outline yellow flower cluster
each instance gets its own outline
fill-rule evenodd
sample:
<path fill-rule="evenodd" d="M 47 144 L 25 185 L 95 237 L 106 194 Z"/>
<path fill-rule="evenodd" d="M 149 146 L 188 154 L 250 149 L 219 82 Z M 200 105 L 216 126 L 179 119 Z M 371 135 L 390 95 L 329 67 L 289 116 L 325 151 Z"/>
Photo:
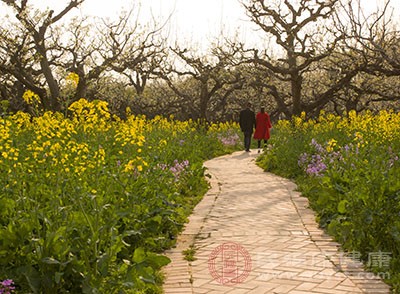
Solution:
<path fill-rule="evenodd" d="M 305 120 L 305 115 L 298 117 L 293 117 L 291 121 L 285 120 L 279 121 L 276 125 L 279 129 L 288 131 L 292 130 L 310 132 L 316 138 L 321 134 L 327 134 L 339 131 L 345 134 L 349 138 L 353 138 L 354 143 L 359 147 L 367 146 L 371 142 L 378 144 L 390 144 L 395 140 L 399 140 L 400 136 L 400 113 L 396 113 L 392 111 L 381 111 L 375 115 L 369 111 L 362 113 L 351 112 L 344 116 L 340 116 L 329 113 L 321 112 L 318 118 Z M 337 138 L 331 138 L 327 143 L 327 150 L 332 152 L 337 144 Z"/>
<path fill-rule="evenodd" d="M 66 78 L 66 81 L 76 87 L 78 85 L 79 81 L 79 75 L 74 72 L 70 72 Z"/>
<path fill-rule="evenodd" d="M 0 119 L 0 167 L 10 172 L 17 167 L 31 175 L 44 174 L 46 178 L 57 178 L 62 174 L 72 176 L 77 180 L 100 171 L 106 166 L 112 166 L 122 172 L 137 175 L 145 171 L 149 164 L 148 151 L 152 149 L 152 151 L 162 155 L 168 144 L 180 145 L 185 143 L 187 137 L 189 141 L 203 126 L 193 121 L 176 121 L 172 116 L 167 118 L 158 116 L 150 120 L 143 116 L 129 115 L 125 121 L 111 116 L 106 102 L 98 100 L 92 101 L 81 99 L 69 105 L 67 118 L 62 113 L 46 112 L 39 116 L 33 117 L 27 113 L 19 112 L 11 116 Z M 236 123 L 222 123 L 209 125 L 208 133 L 230 132 L 234 129 L 240 130 Z M 31 97 L 37 97 L 30 93 Z"/>
<path fill-rule="evenodd" d="M 335 147 L 337 144 L 337 140 L 333 139 L 330 139 L 327 144 L 326 150 L 329 152 L 333 152 L 335 148 Z"/>
<path fill-rule="evenodd" d="M 239 130 L 240 128 L 238 123 L 236 122 L 220 122 L 218 123 L 212 123 L 209 128 L 208 131 L 210 133 L 218 133 L 230 131 L 233 129 L 235 129 Z"/>
<path fill-rule="evenodd" d="M 37 103 L 41 104 L 40 103 L 40 99 L 38 95 L 32 91 L 30 90 L 26 90 L 23 95 L 22 97 L 27 104 L 31 105 Z"/>
<path fill-rule="evenodd" d="M 83 98 L 69 105 L 68 110 L 72 112 L 74 121 L 76 123 L 82 122 L 81 126 L 83 127 L 85 132 L 88 131 L 104 131 L 108 130 L 110 126 L 109 121 L 111 116 L 108 107 L 108 103 L 104 101 L 96 100 L 90 102 Z"/>
<path fill-rule="evenodd" d="M 135 146 L 129 150 L 139 154 L 145 141 L 143 131 L 145 120 L 132 117 L 126 122 L 116 121 L 111 121 L 106 102 L 100 101 L 89 102 L 82 99 L 70 105 L 71 119 L 65 117 L 59 113 L 47 112 L 37 117 L 31 117 L 28 113 L 19 112 L 11 116 L 0 119 L 0 166 L 11 174 L 12 168 L 20 167 L 29 173 L 33 174 L 37 171 L 47 170 L 46 177 L 53 177 L 65 172 L 79 178 L 86 172 L 92 172 L 97 169 L 101 169 L 106 163 L 107 157 L 106 151 L 102 146 L 104 139 L 114 142 L 122 141 L 121 146 L 115 146 L 121 151 L 125 141 Z M 142 158 L 132 154 L 136 161 L 129 161 L 129 166 L 136 165 L 139 171 L 147 164 Z M 108 131 L 114 126 L 117 133 Z"/>
<path fill-rule="evenodd" d="M 132 159 L 128 161 L 128 162 L 124 167 L 123 171 L 127 173 L 134 172 L 141 172 L 143 171 L 143 167 L 147 167 L 148 165 L 148 164 L 142 157 L 138 156 L 134 159 Z"/>
<path fill-rule="evenodd" d="M 390 143 L 394 140 L 400 138 L 400 113 L 396 113 L 392 111 L 382 111 L 375 115 L 370 112 L 367 112 L 361 115 L 359 115 L 354 112 L 349 113 L 349 127 L 348 129 L 350 134 L 358 138 L 363 140 L 365 144 L 372 140 L 379 144 Z"/>
<path fill-rule="evenodd" d="M 146 122 L 145 117 L 139 117 L 131 115 L 125 122 L 120 121 L 119 126 L 116 130 L 115 138 L 115 142 L 120 144 L 123 147 L 127 145 L 136 145 L 140 147 L 144 145 L 145 139 L 143 132 Z"/>
<path fill-rule="evenodd" d="M 92 169 L 104 163 L 104 150 L 97 146 L 98 150 L 94 150 L 85 142 L 78 142 L 78 133 L 76 130 L 77 127 L 73 121 L 66 119 L 59 113 L 46 112 L 42 116 L 33 118 L 30 125 L 25 124 L 25 130 L 28 130 L 32 139 L 25 147 L 25 156 L 24 161 L 28 166 L 28 172 L 33 173 L 35 168 L 42 168 L 43 166 L 49 170 L 46 177 L 55 176 L 57 171 L 63 171 L 67 173 L 71 172 L 79 177 L 84 172 L 88 169 Z M 28 164 L 34 160 L 35 165 Z M 21 118 L 17 121 L 21 122 Z"/>
<path fill-rule="evenodd" d="M 5 160 L 11 160 L 15 162 L 14 164 L 13 162 L 14 166 L 19 159 L 19 150 L 13 146 L 13 140 L 11 136 L 12 134 L 13 124 L 11 121 L 7 121 L 1 118 L 0 123 L 0 165 Z M 9 168 L 8 171 L 10 172 Z"/>
<path fill-rule="evenodd" d="M 123 163 L 123 172 L 130 173 L 142 172 L 144 167 L 148 167 L 148 163 L 139 155 L 142 151 L 142 147 L 145 145 L 146 139 L 144 134 L 144 130 L 146 127 L 147 122 L 144 116 L 138 116 L 130 115 L 126 121 L 118 121 L 118 126 L 115 130 L 114 142 L 113 144 L 118 151 L 119 155 L 123 155 L 128 158 L 127 162 Z"/>
<path fill-rule="evenodd" d="M 156 116 L 149 122 L 151 123 L 147 125 L 147 130 L 150 131 L 154 128 L 167 131 L 172 130 L 172 134 L 176 136 L 176 133 L 180 133 L 188 131 L 193 131 L 195 128 L 193 120 L 183 121 L 174 120 L 174 116 L 172 115 L 168 118 L 160 116 Z"/>

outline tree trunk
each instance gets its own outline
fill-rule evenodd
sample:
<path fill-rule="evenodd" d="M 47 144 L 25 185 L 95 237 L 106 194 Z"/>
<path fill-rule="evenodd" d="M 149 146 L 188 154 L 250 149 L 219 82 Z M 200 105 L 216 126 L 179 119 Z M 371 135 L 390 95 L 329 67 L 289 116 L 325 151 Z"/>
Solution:
<path fill-rule="evenodd" d="M 302 108 L 301 102 L 302 90 L 302 79 L 301 75 L 297 72 L 296 72 L 292 74 L 291 75 L 291 92 L 293 101 L 293 105 L 292 114 L 295 115 L 300 115 L 303 109 Z"/>
<path fill-rule="evenodd" d="M 299 115 L 302 110 L 301 100 L 302 90 L 302 78 L 297 66 L 297 58 L 295 54 L 295 50 L 296 50 L 294 41 L 294 37 L 292 35 L 288 37 L 288 49 L 287 54 L 289 73 L 290 77 L 291 91 L 293 107 L 292 108 L 292 115 Z"/>
<path fill-rule="evenodd" d="M 46 55 L 47 50 L 43 45 L 41 46 L 39 45 L 42 39 L 35 38 L 35 42 L 37 43 L 37 50 L 41 55 L 40 65 L 46 80 L 50 92 L 50 96 L 44 95 L 47 97 L 42 97 L 44 101 L 44 106 L 46 110 L 60 111 L 61 107 L 59 97 L 60 99 L 60 91 L 57 82 L 54 77 Z"/>
<path fill-rule="evenodd" d="M 203 85 L 201 86 L 200 101 L 200 119 L 203 120 L 207 120 L 207 107 L 209 99 L 209 94 L 207 90 L 207 85 Z"/>
<path fill-rule="evenodd" d="M 87 85 L 85 77 L 83 76 L 81 77 L 80 75 L 79 80 L 74 97 L 74 101 L 77 101 L 82 98 L 88 98 L 86 97 L 87 91 Z"/>
<path fill-rule="evenodd" d="M 50 68 L 47 61 L 48 60 L 42 59 L 41 63 L 44 75 L 45 75 L 47 83 L 49 87 L 50 93 L 49 101 L 50 103 L 51 110 L 55 111 L 59 111 L 61 109 L 60 100 L 59 102 L 60 94 L 59 87 L 56 81 L 53 76 Z"/>

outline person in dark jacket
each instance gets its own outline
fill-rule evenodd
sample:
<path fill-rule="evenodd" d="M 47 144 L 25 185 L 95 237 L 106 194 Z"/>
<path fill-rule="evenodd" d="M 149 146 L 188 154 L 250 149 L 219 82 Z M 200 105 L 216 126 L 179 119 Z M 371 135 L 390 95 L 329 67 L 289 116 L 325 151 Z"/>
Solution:
<path fill-rule="evenodd" d="M 247 105 L 246 109 L 245 109 L 240 112 L 239 123 L 241 130 L 244 134 L 244 144 L 245 150 L 246 152 L 250 152 L 251 139 L 253 132 L 254 129 L 256 125 L 255 113 L 250 109 L 251 105 L 251 103 L 247 103 Z"/>

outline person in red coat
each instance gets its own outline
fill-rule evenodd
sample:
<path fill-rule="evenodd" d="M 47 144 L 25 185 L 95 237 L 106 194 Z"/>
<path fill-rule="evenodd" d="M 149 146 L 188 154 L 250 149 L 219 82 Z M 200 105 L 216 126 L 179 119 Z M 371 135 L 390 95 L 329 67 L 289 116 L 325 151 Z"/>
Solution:
<path fill-rule="evenodd" d="M 261 140 L 264 140 L 264 147 L 267 143 L 270 136 L 270 128 L 272 128 L 269 115 L 265 111 L 264 107 L 261 107 L 261 109 L 259 113 L 257 113 L 256 118 L 256 129 L 253 138 L 257 140 L 258 140 L 258 147 L 260 150 L 261 146 Z"/>

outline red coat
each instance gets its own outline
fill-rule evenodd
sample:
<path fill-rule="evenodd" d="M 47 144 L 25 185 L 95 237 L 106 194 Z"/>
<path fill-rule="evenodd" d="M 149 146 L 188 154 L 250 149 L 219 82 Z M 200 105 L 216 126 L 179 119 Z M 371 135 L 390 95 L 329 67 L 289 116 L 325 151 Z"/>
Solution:
<path fill-rule="evenodd" d="M 264 112 L 264 113 L 259 112 L 256 116 L 256 128 L 253 138 L 259 140 L 268 140 L 270 137 L 270 129 L 272 126 L 270 120 L 270 118 L 268 114 Z"/>

